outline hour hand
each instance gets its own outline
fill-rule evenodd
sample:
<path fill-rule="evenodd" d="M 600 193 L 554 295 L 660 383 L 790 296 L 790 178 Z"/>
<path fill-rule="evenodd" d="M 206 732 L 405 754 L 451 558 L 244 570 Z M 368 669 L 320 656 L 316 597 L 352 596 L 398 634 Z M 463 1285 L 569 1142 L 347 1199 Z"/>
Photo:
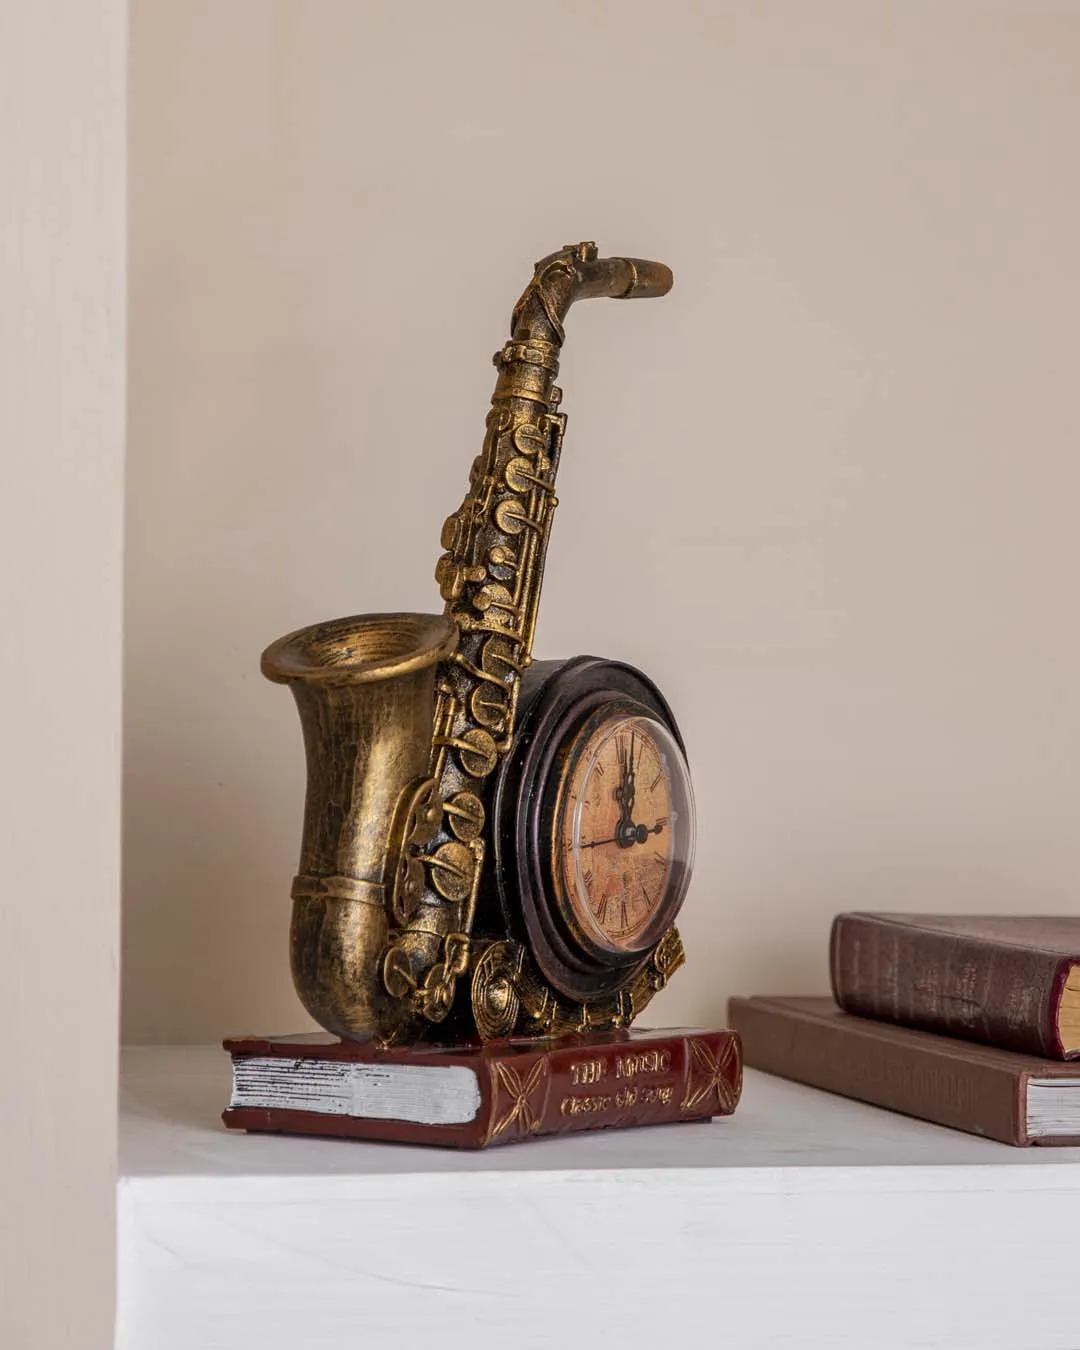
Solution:
<path fill-rule="evenodd" d="M 648 827 L 643 824 L 635 824 L 628 822 L 620 827 L 619 840 L 625 846 L 645 843 L 649 836 L 653 834 L 659 835 L 664 827 L 669 823 L 665 816 L 659 820 L 653 826 Z"/>
<path fill-rule="evenodd" d="M 635 745 L 634 734 L 631 733 L 630 747 L 628 753 L 623 747 L 620 741 L 619 754 L 621 781 L 613 793 L 620 806 L 620 816 L 617 830 L 621 834 L 629 830 L 631 826 L 635 796 L 634 757 Z"/>

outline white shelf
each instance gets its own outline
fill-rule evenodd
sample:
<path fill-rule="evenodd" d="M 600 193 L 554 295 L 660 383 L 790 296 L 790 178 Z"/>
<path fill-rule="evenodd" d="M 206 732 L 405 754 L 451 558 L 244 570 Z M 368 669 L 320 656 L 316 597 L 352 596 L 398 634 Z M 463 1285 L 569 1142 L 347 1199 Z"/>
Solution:
<path fill-rule="evenodd" d="M 1080 1305 L 1075 1298 L 1080 1149 L 1015 1150 L 750 1072 L 739 1112 L 730 1120 L 543 1140 L 479 1153 L 226 1132 L 218 1120 L 230 1086 L 228 1057 L 215 1047 L 132 1047 L 123 1054 L 120 1140 L 118 1350 L 409 1350 L 415 1346 L 508 1350 L 601 1344 L 625 1350 L 696 1341 L 741 1350 L 824 1346 L 868 1350 L 935 1346 L 966 1350 L 1079 1350 Z"/>

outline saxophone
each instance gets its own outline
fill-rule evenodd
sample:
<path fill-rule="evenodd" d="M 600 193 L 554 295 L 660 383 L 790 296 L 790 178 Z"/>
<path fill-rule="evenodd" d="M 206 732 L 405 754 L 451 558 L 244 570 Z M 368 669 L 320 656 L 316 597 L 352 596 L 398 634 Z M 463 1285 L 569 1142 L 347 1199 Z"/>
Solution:
<path fill-rule="evenodd" d="M 262 673 L 292 689 L 301 719 L 307 760 L 307 784 L 300 866 L 292 886 L 291 970 L 302 1005 L 321 1026 L 345 1038 L 396 1043 L 430 1034 L 439 1023 L 480 1037 L 609 1025 L 629 1020 L 683 958 L 673 927 L 618 991 L 605 988 L 595 999 L 568 997 L 545 981 L 523 943 L 502 932 L 491 892 L 494 783 L 515 746 L 520 695 L 533 661 L 533 640 L 551 524 L 557 504 L 555 485 L 566 421 L 556 380 L 567 312 L 574 301 L 590 297 L 633 298 L 665 295 L 673 281 L 664 264 L 628 258 L 602 258 L 588 241 L 542 258 L 512 313 L 509 339 L 494 357 L 497 376 L 481 452 L 471 466 L 467 496 L 443 527 L 436 577 L 445 607 L 442 615 L 373 614 L 317 624 L 281 638 L 262 654 Z M 468 1005 L 458 991 L 472 977 Z"/>

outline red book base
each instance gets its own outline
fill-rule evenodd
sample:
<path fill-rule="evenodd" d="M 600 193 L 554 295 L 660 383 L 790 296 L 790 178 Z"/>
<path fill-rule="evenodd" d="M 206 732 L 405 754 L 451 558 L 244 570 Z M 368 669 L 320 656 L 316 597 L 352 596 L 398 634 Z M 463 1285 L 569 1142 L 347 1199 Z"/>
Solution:
<path fill-rule="evenodd" d="M 620 1128 L 708 1119 L 735 1111 L 741 1093 L 742 1059 L 738 1034 L 729 1030 L 629 1030 L 536 1040 L 516 1040 L 479 1045 L 423 1046 L 383 1050 L 325 1035 L 229 1038 L 223 1044 L 233 1059 L 233 1097 L 222 1118 L 228 1127 L 247 1131 L 304 1134 L 476 1148 L 586 1130 Z"/>

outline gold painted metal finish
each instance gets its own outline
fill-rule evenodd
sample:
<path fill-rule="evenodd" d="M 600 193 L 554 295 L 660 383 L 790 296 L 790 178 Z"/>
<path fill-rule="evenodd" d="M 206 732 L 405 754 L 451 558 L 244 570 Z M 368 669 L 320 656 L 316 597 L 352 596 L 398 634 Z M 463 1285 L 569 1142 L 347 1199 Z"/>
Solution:
<path fill-rule="evenodd" d="M 302 1003 L 322 1026 L 347 1038 L 401 1040 L 448 1016 L 458 980 L 475 967 L 472 1004 L 482 1036 L 506 1034 L 522 1011 L 537 1031 L 565 1024 L 599 1025 L 628 1019 L 682 958 L 673 929 L 626 996 L 595 1010 L 566 1006 L 529 971 L 527 959 L 508 942 L 474 952 L 471 934 L 491 822 L 485 818 L 485 788 L 512 745 L 521 673 L 529 666 L 555 495 L 555 481 L 565 426 L 556 379 L 566 313 L 578 298 L 659 296 L 670 290 L 673 275 L 664 264 L 624 258 L 601 259 L 591 242 L 564 248 L 540 261 L 513 312 L 510 338 L 494 357 L 497 377 L 481 453 L 472 465 L 467 496 L 444 526 L 436 577 L 445 606 L 444 616 L 384 615 L 339 620 L 290 634 L 263 654 L 264 674 L 293 688 L 304 730 L 309 778 L 300 871 L 293 888 L 292 971 Z"/>

